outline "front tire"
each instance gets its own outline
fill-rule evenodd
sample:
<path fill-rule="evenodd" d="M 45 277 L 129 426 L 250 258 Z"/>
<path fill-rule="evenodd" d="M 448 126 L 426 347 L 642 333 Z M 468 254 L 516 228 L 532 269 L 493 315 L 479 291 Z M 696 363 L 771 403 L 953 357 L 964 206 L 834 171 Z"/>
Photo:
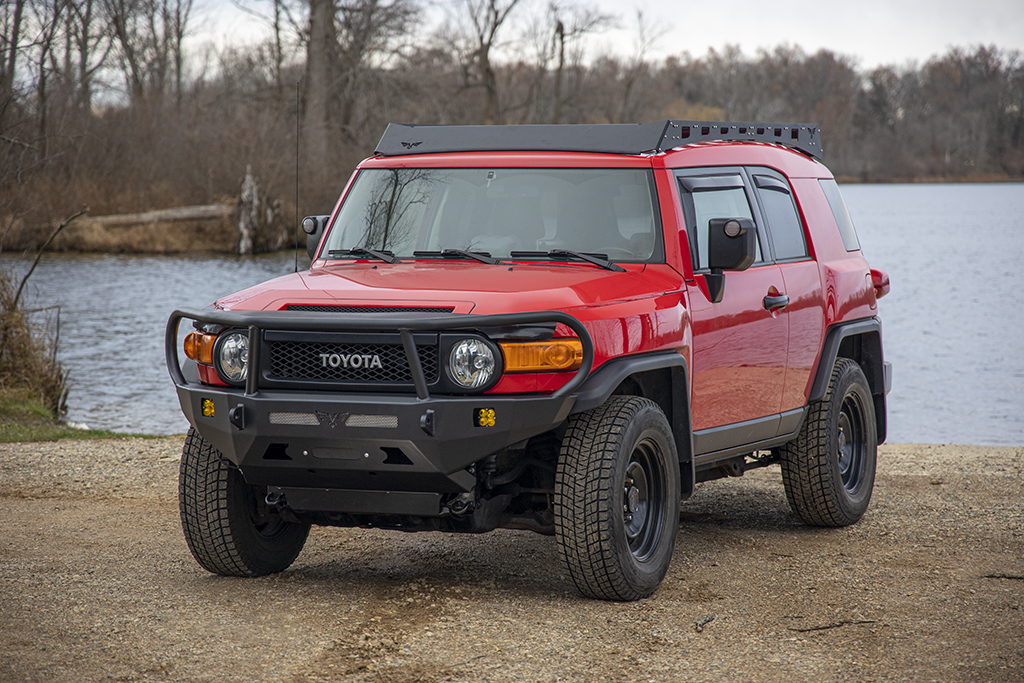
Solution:
<path fill-rule="evenodd" d="M 555 531 L 559 557 L 579 592 L 587 597 L 618 601 L 637 600 L 651 595 L 661 583 L 669 567 L 678 529 L 680 494 L 679 462 L 670 426 L 656 403 L 640 397 L 614 396 L 603 405 L 570 418 L 558 459 L 554 498 Z"/>
<path fill-rule="evenodd" d="M 811 406 L 798 438 L 779 449 L 784 487 L 791 507 L 806 524 L 825 527 L 843 527 L 857 522 L 867 510 L 872 493 L 877 461 L 877 436 L 873 399 L 866 379 L 859 365 L 854 360 L 839 358 L 834 366 L 828 389 L 824 398 Z"/>
<path fill-rule="evenodd" d="M 182 526 L 187 544 L 196 561 L 208 571 L 224 576 L 255 577 L 279 572 L 291 565 L 302 549 L 310 529 L 310 524 L 289 522 L 270 512 L 257 496 L 262 494 L 255 487 L 248 485 L 237 468 L 229 462 L 194 430 L 190 428 L 184 444 L 179 475 L 179 507 Z"/>

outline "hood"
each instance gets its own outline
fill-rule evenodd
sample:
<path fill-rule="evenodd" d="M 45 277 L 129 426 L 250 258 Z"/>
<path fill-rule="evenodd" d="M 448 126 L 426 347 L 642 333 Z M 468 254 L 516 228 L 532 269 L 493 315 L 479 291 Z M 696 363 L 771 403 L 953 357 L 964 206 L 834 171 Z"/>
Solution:
<path fill-rule="evenodd" d="M 680 276 L 664 264 L 623 264 L 627 272 L 613 272 L 588 264 L 516 263 L 512 265 L 492 265 L 473 262 L 451 261 L 447 262 L 414 262 L 399 264 L 344 263 L 321 267 L 277 278 L 218 300 L 217 306 L 231 310 L 282 310 L 289 304 L 433 307 L 452 307 L 454 313 L 488 314 L 540 310 L 568 310 L 645 297 L 679 289 L 682 284 Z"/>

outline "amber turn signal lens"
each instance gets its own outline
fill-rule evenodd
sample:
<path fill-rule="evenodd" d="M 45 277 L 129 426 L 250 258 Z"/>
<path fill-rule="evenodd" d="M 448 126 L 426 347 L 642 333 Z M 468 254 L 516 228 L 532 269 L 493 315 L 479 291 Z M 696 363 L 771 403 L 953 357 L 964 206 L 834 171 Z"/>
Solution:
<path fill-rule="evenodd" d="M 582 342 L 577 339 L 559 339 L 540 342 L 516 343 L 500 343 L 505 360 L 505 372 L 546 372 L 578 369 L 582 365 L 583 355 Z"/>
<path fill-rule="evenodd" d="M 202 364 L 213 365 L 213 349 L 217 336 L 198 332 L 192 332 L 185 337 L 184 344 L 184 351 L 186 356 L 190 359 Z"/>

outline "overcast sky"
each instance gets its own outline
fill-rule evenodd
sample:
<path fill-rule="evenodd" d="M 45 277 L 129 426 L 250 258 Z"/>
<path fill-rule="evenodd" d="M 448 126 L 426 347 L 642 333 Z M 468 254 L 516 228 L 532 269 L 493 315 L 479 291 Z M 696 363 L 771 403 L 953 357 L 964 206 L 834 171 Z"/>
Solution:
<path fill-rule="evenodd" d="M 760 48 L 770 49 L 781 44 L 798 45 L 810 54 L 822 48 L 855 58 L 861 69 L 884 64 L 904 65 L 912 61 L 921 63 L 953 46 L 972 47 L 983 44 L 1024 51 L 1024 0 L 816 0 L 713 0 L 709 2 L 688 2 L 684 0 L 579 0 L 579 4 L 597 4 L 603 12 L 619 16 L 621 29 L 604 32 L 593 45 L 597 49 L 608 48 L 626 56 L 634 53 L 636 42 L 636 9 L 642 10 L 650 26 L 665 30 L 648 57 L 663 57 L 687 52 L 695 58 L 704 55 L 710 47 L 719 51 L 727 45 L 738 45 L 750 57 Z M 229 0 L 208 0 L 196 26 L 197 36 L 221 43 L 251 38 L 256 30 Z M 440 8 L 457 6 L 461 0 L 433 0 L 432 4 Z M 262 0 L 238 0 L 250 6 L 271 4 Z M 546 0 L 524 0 L 538 8 L 546 6 Z"/>
<path fill-rule="evenodd" d="M 881 64 L 903 64 L 910 60 L 922 62 L 952 46 L 996 45 L 1002 48 L 1024 50 L 1024 0 L 818 0 L 725 0 L 721 2 L 685 2 L 678 0 L 649 0 L 639 5 L 643 11 L 671 24 L 672 28 L 659 43 L 661 54 L 677 54 L 686 50 L 695 57 L 706 53 L 709 47 L 719 50 L 727 44 L 737 44 L 750 56 L 759 48 L 770 48 L 783 43 L 798 45 L 810 53 L 822 48 L 857 58 L 861 67 L 872 67 Z M 627 0 L 598 0 L 604 11 L 633 16 L 637 5 Z"/>

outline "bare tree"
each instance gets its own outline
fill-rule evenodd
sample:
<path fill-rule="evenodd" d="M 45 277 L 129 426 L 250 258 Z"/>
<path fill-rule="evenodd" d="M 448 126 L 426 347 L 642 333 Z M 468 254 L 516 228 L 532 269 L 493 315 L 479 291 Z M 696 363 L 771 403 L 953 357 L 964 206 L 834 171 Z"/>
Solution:
<path fill-rule="evenodd" d="M 183 49 L 183 42 L 188 30 L 188 25 L 192 12 L 193 0 L 170 0 L 165 2 L 162 9 L 164 21 L 167 25 L 164 30 L 165 38 L 169 39 L 169 45 L 173 58 L 176 104 L 180 108 L 182 96 L 183 78 L 182 74 L 184 62 Z"/>
<path fill-rule="evenodd" d="M 480 122 L 487 124 L 502 123 L 502 115 L 495 68 L 492 62 L 492 52 L 499 44 L 499 34 L 509 15 L 521 0 L 464 0 L 464 7 L 469 23 L 470 36 L 463 64 L 467 85 L 479 87 L 484 91 L 485 102 Z"/>
<path fill-rule="evenodd" d="M 75 104 L 80 111 L 90 113 L 92 106 L 93 80 L 98 71 L 104 67 L 113 44 L 108 29 L 108 24 L 101 15 L 100 0 L 73 0 L 69 4 L 69 35 L 76 58 L 74 76 L 77 91 Z M 72 58 L 69 50 L 68 60 Z"/>
<path fill-rule="evenodd" d="M 13 100 L 13 86 L 17 63 L 17 55 L 20 45 L 20 41 L 25 4 L 25 0 L 15 0 L 12 13 L 10 4 L 5 2 L 2 10 L 2 34 L 0 34 L 0 76 L 0 124 L 3 120 L 5 112 Z"/>
<path fill-rule="evenodd" d="M 636 122 L 640 117 L 640 112 L 646 103 L 644 99 L 643 84 L 651 66 L 647 60 L 647 55 L 670 29 L 668 25 L 655 26 L 643 13 L 641 9 L 636 9 L 636 33 L 634 54 L 626 66 L 622 87 L 621 101 L 617 117 L 612 121 L 617 122 Z"/>
<path fill-rule="evenodd" d="M 331 126 L 328 103 L 331 85 L 334 80 L 334 67 L 336 63 L 337 35 L 335 29 L 333 0 L 309 0 L 309 21 L 305 83 L 304 122 L 305 159 L 314 176 L 314 184 L 319 187 L 324 179 L 329 158 L 328 133 Z"/>
<path fill-rule="evenodd" d="M 159 103 L 167 91 L 169 77 L 174 79 L 175 98 L 180 101 L 184 60 L 182 49 L 192 10 L 192 0 L 102 0 L 117 46 L 117 50 L 132 102 L 138 104 L 148 100 Z"/>
<path fill-rule="evenodd" d="M 36 87 L 38 134 L 38 147 L 41 159 L 48 155 L 48 138 L 47 131 L 49 106 L 48 93 L 49 76 L 51 71 L 47 64 L 52 58 L 58 33 L 62 25 L 62 14 L 66 9 L 68 0 L 47 0 L 33 4 L 37 36 L 34 41 L 36 48 Z"/>
<path fill-rule="evenodd" d="M 338 64 L 336 85 L 338 112 L 338 126 L 349 142 L 357 142 L 361 127 L 357 119 L 358 104 L 370 94 L 368 79 L 378 80 L 373 75 L 389 64 L 391 58 L 408 41 L 411 28 L 420 11 L 412 0 L 349 0 L 339 4 L 337 12 Z"/>
<path fill-rule="evenodd" d="M 550 3 L 548 11 L 554 27 L 552 45 L 556 62 L 553 95 L 553 123 L 561 123 L 564 100 L 563 92 L 566 66 L 578 66 L 583 62 L 582 43 L 585 36 L 613 27 L 617 21 L 616 16 L 602 13 L 595 7 L 555 1 Z"/>

